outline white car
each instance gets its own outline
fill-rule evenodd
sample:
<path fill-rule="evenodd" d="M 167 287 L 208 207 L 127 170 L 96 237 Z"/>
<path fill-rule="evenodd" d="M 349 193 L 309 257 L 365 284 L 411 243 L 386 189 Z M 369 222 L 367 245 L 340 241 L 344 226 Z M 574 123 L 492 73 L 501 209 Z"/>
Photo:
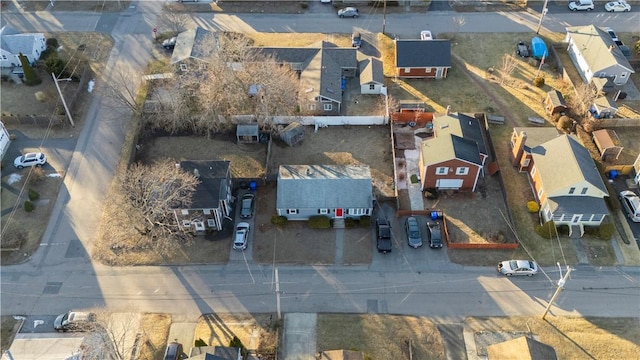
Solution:
<path fill-rule="evenodd" d="M 246 250 L 248 243 L 248 235 L 250 230 L 250 226 L 247 222 L 242 222 L 237 224 L 234 238 L 233 249 L 238 250 Z"/>
<path fill-rule="evenodd" d="M 613 1 L 606 4 L 605 5 L 605 10 L 609 12 L 629 12 L 631 8 L 631 6 L 625 1 Z"/>
<path fill-rule="evenodd" d="M 357 8 L 353 7 L 348 7 L 338 10 L 338 16 L 341 18 L 348 17 L 357 18 L 359 15 Z"/>
<path fill-rule="evenodd" d="M 582 10 L 586 11 L 590 11 L 594 9 L 594 5 L 592 0 L 576 0 L 578 1 L 573 1 L 568 4 L 568 8 L 572 11 Z"/>
<path fill-rule="evenodd" d="M 428 30 L 423 30 L 420 32 L 420 36 L 421 40 L 433 40 L 433 38 L 432 33 Z"/>
<path fill-rule="evenodd" d="M 44 165 L 47 161 L 46 156 L 42 153 L 28 153 L 18 157 L 14 161 L 14 167 L 21 169 L 25 167 L 40 166 Z"/>
<path fill-rule="evenodd" d="M 497 269 L 498 272 L 507 276 L 518 275 L 524 275 L 531 276 L 537 274 L 539 268 L 536 262 L 529 260 L 507 260 L 499 263 Z"/>
<path fill-rule="evenodd" d="M 619 198 L 623 207 L 626 212 L 628 217 L 634 222 L 640 222 L 640 198 L 636 194 L 631 191 L 626 190 L 619 193 Z"/>

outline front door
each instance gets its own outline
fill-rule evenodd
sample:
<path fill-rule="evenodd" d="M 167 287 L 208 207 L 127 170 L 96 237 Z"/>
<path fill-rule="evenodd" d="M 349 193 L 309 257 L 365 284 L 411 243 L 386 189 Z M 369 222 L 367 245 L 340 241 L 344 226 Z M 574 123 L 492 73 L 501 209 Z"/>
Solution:
<path fill-rule="evenodd" d="M 339 208 L 335 210 L 335 217 L 338 218 L 342 218 L 343 216 L 343 209 L 341 208 Z"/>

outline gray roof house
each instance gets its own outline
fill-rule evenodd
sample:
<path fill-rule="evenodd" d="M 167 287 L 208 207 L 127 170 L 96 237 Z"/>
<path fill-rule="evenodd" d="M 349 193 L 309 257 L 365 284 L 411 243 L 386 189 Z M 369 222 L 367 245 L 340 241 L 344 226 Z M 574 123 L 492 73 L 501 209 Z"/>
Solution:
<path fill-rule="evenodd" d="M 281 165 L 278 172 L 276 210 L 278 215 L 286 217 L 290 220 L 306 220 L 315 215 L 324 215 L 333 219 L 354 218 L 371 215 L 373 210 L 373 192 L 371 174 L 369 166 L 336 165 Z"/>
<path fill-rule="evenodd" d="M 383 63 L 378 59 L 370 57 L 359 62 L 359 66 L 360 78 L 361 94 L 382 94 L 384 84 Z"/>
<path fill-rule="evenodd" d="M 170 61 L 171 64 L 178 64 L 181 71 L 189 71 L 191 67 L 196 66 L 198 69 L 206 66 L 207 58 L 217 49 L 218 33 L 209 31 L 200 27 L 184 31 L 177 36 L 176 43 Z"/>
<path fill-rule="evenodd" d="M 514 132 L 511 138 L 511 144 L 513 164 L 518 167 L 520 171 L 528 173 L 533 192 L 540 206 L 540 214 L 544 221 L 553 220 L 556 225 L 568 225 L 570 230 L 570 236 L 581 237 L 584 232 L 584 226 L 599 226 L 609 212 L 604 199 L 609 195 L 601 175 L 587 149 L 582 146 L 573 135 L 559 134 L 555 128 L 514 128 Z"/>
<path fill-rule="evenodd" d="M 396 48 L 396 76 L 403 78 L 426 78 L 441 79 L 446 78 L 448 70 L 452 66 L 451 57 L 451 45 L 450 40 L 441 39 L 435 40 L 395 40 Z"/>
<path fill-rule="evenodd" d="M 41 54 L 46 48 L 46 40 L 43 33 L 20 33 L 15 29 L 5 24 L 0 30 L 0 66 L 4 68 L 21 67 L 21 63 L 18 57 L 20 53 L 26 56 L 31 64 L 40 59 Z"/>
<path fill-rule="evenodd" d="M 593 25 L 586 26 L 566 27 L 567 33 L 565 38 L 565 42 L 568 46 L 567 50 L 580 75 L 585 83 L 590 83 L 593 78 L 610 78 L 615 85 L 622 85 L 626 84 L 631 74 L 635 72 L 627 59 L 608 33 L 605 31 Z"/>
<path fill-rule="evenodd" d="M 340 113 L 343 97 L 343 91 L 347 78 L 352 78 L 356 76 L 358 66 L 356 49 L 351 47 L 347 48 L 337 47 L 331 43 L 323 41 L 306 48 L 268 47 L 260 47 L 254 49 L 265 55 L 272 56 L 278 63 L 288 64 L 292 70 L 297 71 L 300 77 L 299 100 L 302 111 L 325 114 L 335 114 Z"/>
<path fill-rule="evenodd" d="M 223 227 L 224 218 L 229 216 L 232 212 L 231 201 L 232 203 L 232 188 L 230 170 L 230 161 L 225 161 L 188 160 L 190 161 L 182 161 L 178 164 L 183 170 L 193 174 L 201 181 L 197 187 L 192 202 L 188 208 L 177 207 L 174 211 L 178 224 L 183 231 L 188 231 L 193 232 L 197 235 L 203 235 L 211 231 L 220 231 Z"/>

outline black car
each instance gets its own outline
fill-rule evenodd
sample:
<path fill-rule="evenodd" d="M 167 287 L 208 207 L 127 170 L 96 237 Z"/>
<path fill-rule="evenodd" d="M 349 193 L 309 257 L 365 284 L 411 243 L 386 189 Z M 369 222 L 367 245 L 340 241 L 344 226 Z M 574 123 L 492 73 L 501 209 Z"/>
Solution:
<path fill-rule="evenodd" d="M 442 234 L 440 226 L 440 223 L 436 222 L 428 222 L 427 225 L 428 234 L 429 240 L 429 244 L 430 248 L 443 248 L 442 238 Z"/>
<path fill-rule="evenodd" d="M 532 55 L 531 54 L 529 46 L 522 41 L 519 41 L 517 45 L 516 54 L 522 57 L 529 57 Z"/>
<path fill-rule="evenodd" d="M 392 251 L 391 227 L 387 219 L 376 219 L 377 250 L 381 253 L 387 253 Z"/>

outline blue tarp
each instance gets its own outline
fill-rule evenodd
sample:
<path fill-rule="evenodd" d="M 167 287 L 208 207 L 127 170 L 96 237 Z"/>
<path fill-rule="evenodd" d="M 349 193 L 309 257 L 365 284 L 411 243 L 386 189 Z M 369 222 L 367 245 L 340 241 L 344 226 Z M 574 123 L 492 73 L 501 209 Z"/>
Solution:
<path fill-rule="evenodd" d="M 536 59 L 542 59 L 544 56 L 545 60 L 548 56 L 548 52 L 547 47 L 543 40 L 539 37 L 534 37 L 531 42 L 531 48 L 532 56 Z"/>

